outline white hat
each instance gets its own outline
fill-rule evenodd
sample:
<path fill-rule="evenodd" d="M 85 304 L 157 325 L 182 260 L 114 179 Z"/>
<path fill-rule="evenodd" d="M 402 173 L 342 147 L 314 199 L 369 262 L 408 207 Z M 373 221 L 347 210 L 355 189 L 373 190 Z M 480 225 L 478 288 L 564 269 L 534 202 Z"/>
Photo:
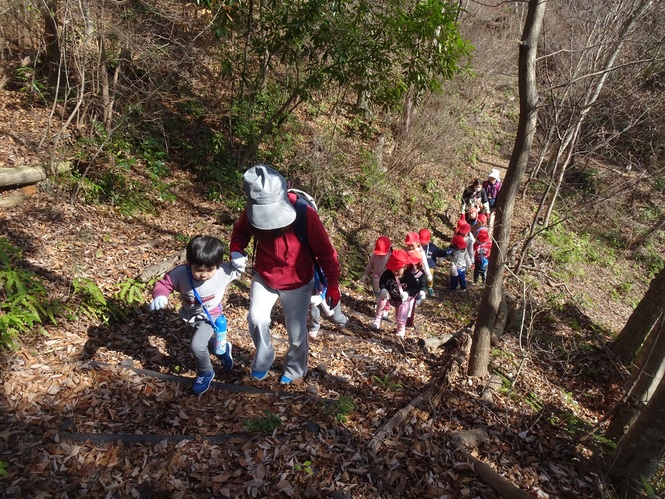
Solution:
<path fill-rule="evenodd" d="M 243 187 L 248 199 L 246 210 L 250 224 L 260 230 L 271 230 L 285 227 L 293 223 L 296 217 L 296 211 L 288 198 L 286 181 L 282 175 L 265 165 L 258 165 L 248 169 L 243 176 Z"/>
<path fill-rule="evenodd" d="M 495 168 L 496 169 L 492 169 L 488 175 L 488 177 L 495 178 L 496 180 L 500 180 L 500 174 L 499 170 Z"/>

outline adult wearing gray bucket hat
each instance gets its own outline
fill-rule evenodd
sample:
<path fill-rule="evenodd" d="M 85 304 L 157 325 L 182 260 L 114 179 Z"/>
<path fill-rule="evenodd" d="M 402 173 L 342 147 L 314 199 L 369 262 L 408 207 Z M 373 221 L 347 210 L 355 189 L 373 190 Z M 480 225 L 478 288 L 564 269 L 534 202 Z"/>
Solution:
<path fill-rule="evenodd" d="M 307 245 L 301 243 L 293 228 L 296 217 L 295 203 L 296 195 L 288 193 L 286 181 L 282 175 L 266 165 L 258 165 L 248 169 L 243 176 L 243 188 L 247 198 L 246 207 L 233 228 L 230 247 L 233 258 L 245 258 L 245 250 L 253 237 L 256 242 L 248 318 L 249 331 L 256 348 L 256 354 L 251 365 L 251 374 L 254 379 L 261 380 L 267 377 L 275 359 L 275 353 L 270 334 L 271 312 L 278 298 L 281 302 L 289 343 L 289 348 L 284 359 L 284 372 L 280 380 L 284 385 L 303 377 L 307 373 L 308 351 L 307 319 L 314 282 L 314 275 L 312 254 L 316 257 L 328 281 L 327 295 L 332 309 L 340 300 L 339 283 L 340 268 L 336 252 L 316 211 L 308 206 L 306 211 Z"/>

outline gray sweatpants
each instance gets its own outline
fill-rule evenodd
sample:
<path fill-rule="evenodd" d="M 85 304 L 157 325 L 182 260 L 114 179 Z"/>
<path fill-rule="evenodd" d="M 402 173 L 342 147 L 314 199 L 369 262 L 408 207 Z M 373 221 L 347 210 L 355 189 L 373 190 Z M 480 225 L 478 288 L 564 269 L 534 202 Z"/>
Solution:
<path fill-rule="evenodd" d="M 196 319 L 192 325 L 194 329 L 194 333 L 191 340 L 190 347 L 196 362 L 197 376 L 206 375 L 213 371 L 210 355 L 214 348 L 214 338 L 213 334 L 214 330 L 210 322 L 205 319 Z"/>
<path fill-rule="evenodd" d="M 289 347 L 284 360 L 284 375 L 294 380 L 301 378 L 307 373 L 308 349 L 307 318 L 314 280 L 302 287 L 291 290 L 278 290 L 268 287 L 258 274 L 254 274 L 251 281 L 248 321 L 249 331 L 256 348 L 256 354 L 251 366 L 253 371 L 268 371 L 276 358 L 270 335 L 271 312 L 278 298 L 281 302 L 283 310 L 286 330 L 288 335 Z"/>
<path fill-rule="evenodd" d="M 312 304 L 310 307 L 310 318 L 309 331 L 314 333 L 320 331 L 321 311 L 319 306 Z M 327 318 L 342 328 L 346 326 L 348 319 L 341 311 L 341 300 L 333 310 L 333 315 Z"/>

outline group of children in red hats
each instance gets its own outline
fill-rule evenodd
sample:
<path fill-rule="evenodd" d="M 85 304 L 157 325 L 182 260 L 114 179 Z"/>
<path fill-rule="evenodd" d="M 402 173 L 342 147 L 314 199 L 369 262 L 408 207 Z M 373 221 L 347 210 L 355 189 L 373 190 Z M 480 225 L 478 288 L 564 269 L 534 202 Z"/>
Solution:
<path fill-rule="evenodd" d="M 365 269 L 365 275 L 372 279 L 372 288 L 377 300 L 373 328 L 380 329 L 382 320 L 388 317 L 391 306 L 395 308 L 396 335 L 404 339 L 406 327 L 412 326 L 416 308 L 427 295 L 434 296 L 433 280 L 438 258 L 448 258 L 450 262 L 450 291 L 466 291 L 467 285 L 466 270 L 474 267 L 473 284 L 477 283 L 480 278 L 484 284 L 486 276 L 487 264 L 491 251 L 492 243 L 485 214 L 467 212 L 459 221 L 449 247 L 444 249 L 437 246 L 431 241 L 431 232 L 427 229 L 421 229 L 418 233 L 408 232 L 404 242 L 405 249 L 393 249 L 391 240 L 384 235 L 377 239 L 374 250 Z"/>

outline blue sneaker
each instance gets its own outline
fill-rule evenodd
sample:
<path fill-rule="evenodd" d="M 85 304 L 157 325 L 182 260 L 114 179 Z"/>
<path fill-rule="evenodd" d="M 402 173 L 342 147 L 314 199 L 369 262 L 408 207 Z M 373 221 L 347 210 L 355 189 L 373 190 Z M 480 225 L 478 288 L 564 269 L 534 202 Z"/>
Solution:
<path fill-rule="evenodd" d="M 222 372 L 225 373 L 229 372 L 233 367 L 234 363 L 232 355 L 232 345 L 229 341 L 227 344 L 226 353 L 220 355 L 216 355 L 222 364 Z"/>
<path fill-rule="evenodd" d="M 210 372 L 210 373 L 203 375 L 197 377 L 192 387 L 192 392 L 196 395 L 200 395 L 206 392 L 210 388 L 211 383 L 215 376 L 214 371 Z"/>
<path fill-rule="evenodd" d="M 268 375 L 268 371 L 256 371 L 252 370 L 251 373 L 252 378 L 259 381 L 264 379 L 269 376 Z"/>
<path fill-rule="evenodd" d="M 294 381 L 292 379 L 285 375 L 283 375 L 280 379 L 280 383 L 283 384 L 288 385 L 286 384 L 290 384 Z"/>

